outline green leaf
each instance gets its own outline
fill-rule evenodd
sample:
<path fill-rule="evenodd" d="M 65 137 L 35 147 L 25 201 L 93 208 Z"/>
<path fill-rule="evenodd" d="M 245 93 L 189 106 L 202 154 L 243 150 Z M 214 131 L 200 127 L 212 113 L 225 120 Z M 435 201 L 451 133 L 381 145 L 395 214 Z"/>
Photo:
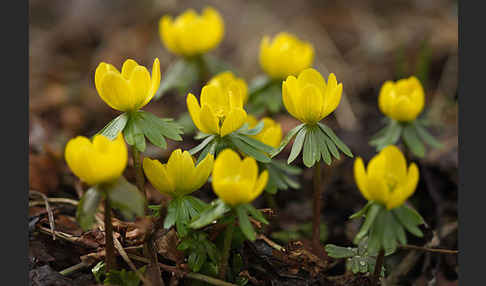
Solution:
<path fill-rule="evenodd" d="M 103 135 L 111 140 L 114 140 L 120 132 L 122 132 L 126 125 L 128 121 L 129 117 L 127 113 L 123 113 L 111 121 L 97 133 Z"/>
<path fill-rule="evenodd" d="M 105 265 L 104 261 L 100 261 L 91 269 L 93 276 L 94 276 L 97 283 L 102 283 L 101 278 L 101 276 L 105 274 Z"/>
<path fill-rule="evenodd" d="M 333 156 L 335 158 L 339 160 L 340 158 L 339 152 L 336 146 L 332 140 L 328 137 L 327 136 L 323 136 L 325 139 L 325 143 L 327 146 L 327 148 Z M 324 142 L 320 144 L 323 144 L 324 146 Z"/>
<path fill-rule="evenodd" d="M 222 72 L 227 71 L 231 71 L 235 73 L 235 71 L 233 67 L 226 62 L 210 54 L 206 54 L 208 53 L 202 55 L 202 59 L 205 63 L 208 70 L 211 75 L 215 75 Z"/>
<path fill-rule="evenodd" d="M 202 251 L 203 252 L 192 252 L 189 256 L 188 261 L 188 265 L 194 273 L 195 272 L 199 272 L 199 271 L 206 260 L 207 256 L 206 252 Z"/>
<path fill-rule="evenodd" d="M 421 216 L 415 211 L 408 207 L 404 205 L 400 206 L 402 207 L 394 208 L 392 211 L 395 216 L 398 220 L 409 232 L 418 237 L 422 237 L 423 236 L 423 232 L 419 229 L 417 225 L 423 224 L 423 220 Z"/>
<path fill-rule="evenodd" d="M 145 140 L 143 132 L 143 130 L 137 125 L 138 117 L 137 113 L 133 113 L 129 115 L 129 118 L 125 128 L 124 129 L 123 133 L 126 143 L 133 146 L 137 147 L 135 148 L 141 152 L 145 151 Z"/>
<path fill-rule="evenodd" d="M 302 173 L 302 169 L 298 167 L 290 165 L 288 165 L 285 161 L 276 159 L 269 163 L 274 167 L 278 169 L 282 172 L 292 175 L 298 175 Z"/>
<path fill-rule="evenodd" d="M 144 215 L 145 202 L 144 198 L 136 186 L 135 186 L 130 183 L 122 176 L 114 182 L 103 186 L 104 189 L 107 193 L 108 198 L 113 207 L 122 211 L 123 213 L 128 215 L 130 220 L 134 215 L 140 216 Z"/>
<path fill-rule="evenodd" d="M 240 130 L 236 131 L 241 134 L 248 135 L 255 135 L 261 132 L 261 131 L 264 127 L 264 123 L 265 122 L 261 121 L 257 123 L 257 125 L 251 129 L 250 128 L 249 130 L 246 122 L 245 124 L 247 127 L 248 128 L 245 129 L 239 128 L 243 130 Z"/>
<path fill-rule="evenodd" d="M 251 241 L 255 241 L 256 237 L 256 234 L 254 229 L 249 220 L 247 210 L 244 206 L 245 205 L 240 205 L 235 208 L 237 214 L 239 225 L 239 226 L 245 237 Z"/>
<path fill-rule="evenodd" d="M 205 138 L 201 143 L 188 151 L 191 155 L 193 155 L 204 149 L 210 142 L 214 139 L 215 135 L 211 135 Z"/>
<path fill-rule="evenodd" d="M 425 156 L 425 147 L 421 140 L 419 139 L 416 131 L 413 125 L 409 124 L 404 128 L 403 133 L 403 137 L 404 141 L 407 146 L 412 152 L 412 153 L 421 158 Z"/>
<path fill-rule="evenodd" d="M 258 150 L 262 151 L 266 153 L 270 153 L 274 151 L 275 149 L 272 147 L 263 143 L 262 142 L 252 138 L 245 135 L 236 134 L 230 135 L 235 137 L 241 140 Z"/>
<path fill-rule="evenodd" d="M 290 141 L 300 130 L 300 129 L 304 127 L 306 125 L 303 123 L 295 127 L 290 131 L 287 134 L 283 139 L 280 144 L 278 148 L 273 152 L 269 153 L 272 158 L 279 154 L 285 147 Z"/>
<path fill-rule="evenodd" d="M 357 250 L 356 248 L 348 247 L 342 247 L 332 244 L 329 244 L 325 245 L 325 250 L 330 257 L 337 258 L 345 258 L 352 257 L 356 255 L 357 255 Z"/>
<path fill-rule="evenodd" d="M 385 146 L 396 144 L 396 143 L 399 139 L 402 132 L 402 125 L 398 123 L 398 122 L 394 120 L 390 120 L 387 126 L 378 132 L 372 139 L 369 143 L 371 145 L 376 147 L 377 151 L 378 151 L 382 150 Z"/>
<path fill-rule="evenodd" d="M 349 219 L 354 219 L 362 216 L 366 214 L 369 208 L 373 203 L 372 201 L 368 201 L 368 203 L 360 210 L 349 217 Z"/>
<path fill-rule="evenodd" d="M 382 245 L 387 254 L 389 254 L 394 253 L 397 247 L 397 239 L 395 235 L 395 228 L 397 227 L 397 223 L 394 218 L 392 214 L 388 211 L 384 211 L 381 215 L 383 216 L 383 225 L 384 223 L 382 235 L 381 241 L 382 239 Z M 398 227 L 402 227 L 399 225 L 398 223 Z"/>
<path fill-rule="evenodd" d="M 200 154 L 198 158 L 196 163 L 198 164 L 205 158 L 208 153 L 214 155 L 219 141 L 217 140 L 213 140 L 207 145 L 206 145 Z"/>
<path fill-rule="evenodd" d="M 267 163 L 271 161 L 270 157 L 269 157 L 264 153 L 254 147 L 243 141 L 239 138 L 235 136 L 230 136 L 229 138 L 230 140 L 240 152 L 252 157 L 258 161 L 263 163 Z"/>
<path fill-rule="evenodd" d="M 148 135 L 149 129 L 153 129 L 161 135 L 175 141 L 182 141 L 180 134 L 183 134 L 183 127 L 179 124 L 175 122 L 172 118 L 160 118 L 153 114 L 149 112 L 143 111 L 139 111 L 138 113 L 142 120 L 141 124 L 144 124 L 141 127 L 147 137 L 150 139 Z"/>
<path fill-rule="evenodd" d="M 304 143 L 303 152 L 303 161 L 305 166 L 309 168 L 313 166 L 316 161 L 316 157 L 319 151 L 317 142 L 315 142 L 314 129 L 310 128 L 308 128 L 305 139 Z"/>
<path fill-rule="evenodd" d="M 330 165 L 332 161 L 332 159 L 326 143 L 325 144 L 326 140 L 330 140 L 327 136 L 323 131 L 319 129 L 320 130 L 316 130 L 316 137 L 319 139 L 316 139 L 320 142 L 322 142 L 319 146 L 320 156 L 322 156 L 323 161 L 328 165 Z"/>
<path fill-rule="evenodd" d="M 101 201 L 102 195 L 97 186 L 94 186 L 87 190 L 85 194 L 82 197 L 78 204 L 76 213 L 76 217 L 79 224 L 84 231 L 88 230 L 92 227 L 94 220 L 94 216 L 96 212 Z"/>
<path fill-rule="evenodd" d="M 383 241 L 383 233 L 386 227 L 385 216 L 387 212 L 388 211 L 384 210 L 380 209 L 380 210 L 373 222 L 373 223 L 370 228 L 369 232 L 368 243 L 368 249 L 369 253 L 378 253 L 380 249 L 384 248 Z"/>
<path fill-rule="evenodd" d="M 297 134 L 294 141 L 290 154 L 287 160 L 287 164 L 289 164 L 297 158 L 301 151 L 303 146 L 307 131 L 307 128 L 302 128 Z"/>
<path fill-rule="evenodd" d="M 179 201 L 175 199 L 174 199 L 170 201 L 167 206 L 167 214 L 164 220 L 164 228 L 167 229 L 171 228 L 174 225 L 177 218 L 177 210 L 179 206 Z"/>
<path fill-rule="evenodd" d="M 199 217 L 193 219 L 193 220 L 189 225 L 190 228 L 197 229 L 205 226 L 210 224 L 214 221 L 218 219 L 231 209 L 228 206 L 224 204 L 224 202 L 219 199 L 210 204 L 205 210 L 200 213 Z"/>
<path fill-rule="evenodd" d="M 136 272 L 132 271 L 128 271 L 125 269 L 121 269 L 123 270 L 111 270 L 110 272 L 106 273 L 106 277 L 103 284 L 106 285 L 131 286 L 139 286 L 140 284 L 140 280 Z M 144 266 L 138 269 L 142 274 L 145 272 L 146 266 Z"/>
<path fill-rule="evenodd" d="M 335 134 L 332 130 L 331 128 L 330 128 L 326 125 L 322 123 L 318 122 L 318 124 L 320 127 L 342 152 L 349 157 L 353 158 L 353 155 L 351 151 Z"/>
<path fill-rule="evenodd" d="M 250 99 L 251 97 L 251 95 L 262 90 L 263 89 L 271 83 L 271 78 L 269 77 L 265 74 L 261 75 L 260 75 L 253 79 L 249 84 L 248 88 L 248 92 L 250 95 Z"/>
<path fill-rule="evenodd" d="M 160 84 L 159 88 L 154 96 L 154 99 L 157 100 L 161 98 L 167 91 L 174 89 L 178 89 L 179 92 L 183 94 L 193 85 L 198 81 L 199 77 L 198 65 L 195 61 L 180 59 L 172 65 L 165 71 L 163 79 Z"/>
<path fill-rule="evenodd" d="M 377 216 L 380 212 L 382 210 L 382 206 L 379 206 L 381 205 L 375 203 L 375 204 L 370 205 L 367 211 L 366 216 L 365 222 L 363 224 L 360 230 L 354 240 L 356 244 L 358 242 L 366 235 L 373 224 Z"/>
<path fill-rule="evenodd" d="M 249 204 L 243 204 L 243 207 L 245 207 L 249 214 L 258 221 L 262 223 L 267 224 L 269 223 L 260 211 L 256 209 L 253 205 Z"/>
<path fill-rule="evenodd" d="M 176 219 L 175 223 L 178 234 L 182 237 L 186 236 L 188 232 L 187 224 L 190 220 L 190 217 L 189 210 L 184 202 L 182 197 L 174 199 L 177 201 Z"/>
<path fill-rule="evenodd" d="M 421 138 L 421 139 L 434 148 L 442 148 L 443 146 L 444 145 L 440 142 L 429 133 L 418 121 L 415 121 L 414 124 L 417 133 Z"/>

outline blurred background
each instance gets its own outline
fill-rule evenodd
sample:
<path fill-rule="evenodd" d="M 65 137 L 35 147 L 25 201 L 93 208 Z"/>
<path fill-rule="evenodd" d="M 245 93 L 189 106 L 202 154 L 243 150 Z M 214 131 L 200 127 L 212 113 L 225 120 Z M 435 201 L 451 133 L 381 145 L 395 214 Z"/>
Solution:
<path fill-rule="evenodd" d="M 457 142 L 458 28 L 457 1 L 448 0 L 420 1 L 389 0 L 307 1 L 275 1 L 237 0 L 233 1 L 165 0 L 102 0 L 30 0 L 29 67 L 29 176 L 30 188 L 54 196 L 75 194 L 74 182 L 63 160 L 63 148 L 68 139 L 77 135 L 91 136 L 119 113 L 107 106 L 97 95 L 94 85 L 94 70 L 101 60 L 119 68 L 128 57 L 134 59 L 140 64 L 151 67 L 155 57 L 160 58 L 163 81 L 165 69 L 177 59 L 160 42 L 157 22 L 164 13 L 176 16 L 188 8 L 194 8 L 198 11 L 209 4 L 219 10 L 225 20 L 225 33 L 223 42 L 211 53 L 227 62 L 248 82 L 263 72 L 258 63 L 259 44 L 263 36 L 286 31 L 314 44 L 315 52 L 314 67 L 325 75 L 332 71 L 344 87 L 344 95 L 336 112 L 326 121 L 352 150 L 367 161 L 375 152 L 367 143 L 370 137 L 383 126 L 377 104 L 378 89 L 385 80 L 394 80 L 412 75 L 419 77 L 426 91 L 425 115 L 431 122 L 435 134 L 445 146 L 439 150 L 429 150 L 423 163 L 430 167 L 429 180 L 422 179 L 414 202 L 434 230 L 457 219 Z M 359 225 L 342 222 L 364 202 L 354 185 L 352 174 L 352 160 L 344 159 L 337 162 L 325 184 L 329 186 L 324 197 L 330 242 L 344 244 Z M 310 190 L 306 190 L 306 184 L 310 184 L 310 172 L 303 175 L 303 190 L 280 192 L 277 197 L 282 206 L 282 215 L 278 227 L 284 229 L 289 225 L 308 220 L 311 215 Z M 422 285 L 431 279 L 432 272 L 439 285 L 457 285 L 456 258 L 447 256 L 441 261 L 424 254 L 422 262 L 414 271 L 413 280 Z M 151 103 L 144 108 L 160 116 L 177 118 L 186 111 L 185 97 L 174 93 L 169 93 L 157 101 Z M 196 144 L 191 135 L 185 135 L 183 143 L 170 142 L 168 149 L 148 148 L 146 156 L 165 158 L 175 147 L 190 148 Z M 297 124 L 285 111 L 275 117 L 282 125 L 285 133 Z M 457 234 L 446 244 L 451 248 L 457 247 Z M 164 198 L 154 192 L 152 199 L 156 203 Z"/>

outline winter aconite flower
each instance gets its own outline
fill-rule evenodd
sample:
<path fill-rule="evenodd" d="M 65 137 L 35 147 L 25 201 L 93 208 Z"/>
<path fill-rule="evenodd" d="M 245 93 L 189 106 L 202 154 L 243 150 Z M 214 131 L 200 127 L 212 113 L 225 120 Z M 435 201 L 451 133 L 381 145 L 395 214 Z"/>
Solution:
<path fill-rule="evenodd" d="M 146 105 L 152 98 L 159 87 L 161 78 L 160 69 L 160 64 L 158 58 L 155 58 L 152 68 L 152 76 L 144 66 L 138 65 L 136 61 L 129 59 L 125 61 L 120 72 L 112 65 L 107 63 L 101 62 L 98 66 L 95 73 L 95 86 L 100 97 L 112 108 L 123 112 L 130 111 L 135 111 Z"/>
<path fill-rule="evenodd" d="M 270 77 L 278 79 L 283 79 L 287 76 L 292 75 L 296 75 L 303 70 L 310 67 L 312 64 L 314 56 L 314 50 L 312 44 L 299 40 L 296 36 L 283 32 L 275 36 L 272 41 L 268 36 L 263 37 L 260 47 L 260 64 L 262 68 Z"/>
<path fill-rule="evenodd" d="M 212 170 L 214 158 L 213 155 L 209 154 L 196 166 L 192 157 L 188 151 L 183 151 L 180 149 L 176 149 L 171 154 L 167 163 L 163 164 L 157 160 L 153 160 L 149 158 L 145 157 L 143 161 L 143 169 L 148 179 L 155 188 L 162 193 L 167 194 L 173 197 L 177 197 L 189 194 L 201 188 L 207 180 Z"/>
<path fill-rule="evenodd" d="M 231 85 L 226 88 L 222 88 L 217 84 L 208 84 L 202 88 L 199 104 L 195 96 L 191 93 L 188 94 L 186 101 L 190 115 L 196 127 L 204 133 L 220 135 L 222 137 L 240 128 L 245 122 L 247 114 L 243 107 L 243 103 L 242 96 L 243 92 L 242 88 L 237 85 Z"/>
<path fill-rule="evenodd" d="M 116 139 L 112 141 L 102 135 L 95 135 L 92 141 L 85 137 L 79 136 L 70 140 L 67 144 L 65 150 L 65 159 L 71 171 L 83 181 L 90 185 L 96 185 L 100 183 L 110 182 L 120 177 L 126 166 L 127 162 L 127 149 L 122 135 L 119 133 Z"/>
<path fill-rule="evenodd" d="M 395 82 L 387 81 L 382 85 L 379 95 L 378 101 L 380 110 L 387 116 L 395 120 L 403 122 L 413 121 L 421 112 L 424 106 L 424 90 L 419 80 L 416 77 L 412 76 L 406 79 L 401 79 Z"/>
<path fill-rule="evenodd" d="M 238 88 L 241 92 L 241 96 L 243 101 L 243 105 L 247 102 L 248 98 L 248 87 L 246 82 L 241 78 L 236 77 L 231 71 L 227 71 L 220 73 L 213 77 L 208 83 L 209 84 L 214 84 L 220 87 L 225 93 L 229 91 L 230 90 L 230 86 L 235 85 L 236 85 L 237 90 Z"/>
<path fill-rule="evenodd" d="M 275 122 L 274 120 L 269 117 L 262 118 L 264 126 L 262 130 L 258 134 L 250 136 L 253 138 L 263 143 L 272 147 L 276 148 L 280 145 L 282 138 L 282 129 L 279 123 Z M 247 115 L 247 122 L 250 128 L 254 128 L 258 124 L 258 120 L 251 115 Z"/>
<path fill-rule="evenodd" d="M 187 10 L 173 20 L 171 16 L 165 15 L 160 19 L 159 26 L 159 32 L 162 41 L 168 50 L 175 54 L 185 56 L 192 56 L 205 53 L 216 47 L 222 39 L 224 34 L 224 23 L 222 18 L 218 11 L 211 7 L 206 7 L 199 16 L 194 9 Z"/>
<path fill-rule="evenodd" d="M 291 115 L 304 123 L 313 124 L 321 120 L 336 109 L 340 101 L 343 88 L 342 83 L 337 83 L 335 75 L 332 73 L 329 75 L 327 83 L 317 70 L 310 68 L 302 71 L 297 78 L 289 75 L 282 85 L 282 94 L 284 106 Z"/>
<path fill-rule="evenodd" d="M 249 203 L 259 196 L 266 186 L 268 179 L 268 171 L 263 171 L 259 176 L 258 171 L 258 166 L 255 160 L 251 157 L 246 157 L 242 160 L 236 152 L 230 149 L 225 149 L 218 155 L 214 163 L 212 186 L 214 191 L 219 198 L 229 205 L 234 206 L 245 203 Z"/>
<path fill-rule="evenodd" d="M 415 163 L 411 163 L 407 170 L 407 165 L 406 160 L 400 149 L 393 145 L 389 145 L 378 154 L 370 160 L 366 170 L 362 159 L 358 157 L 354 164 L 354 174 L 357 185 L 359 189 L 365 198 L 370 201 L 375 201 L 384 205 L 390 210 L 403 204 L 415 191 L 419 178 L 419 171 Z"/>

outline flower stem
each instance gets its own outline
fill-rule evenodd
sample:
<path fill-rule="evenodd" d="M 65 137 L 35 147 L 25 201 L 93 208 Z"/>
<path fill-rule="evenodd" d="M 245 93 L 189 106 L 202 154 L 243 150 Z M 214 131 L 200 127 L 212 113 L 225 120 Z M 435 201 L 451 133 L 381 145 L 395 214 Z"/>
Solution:
<path fill-rule="evenodd" d="M 315 254 L 321 253 L 320 240 L 320 220 L 322 204 L 321 201 L 321 171 L 320 162 L 316 162 L 314 166 L 313 183 L 313 221 L 312 228 L 313 226 L 312 235 L 312 243 L 313 249 Z"/>
<path fill-rule="evenodd" d="M 382 267 L 384 260 L 384 255 L 385 253 L 383 249 L 380 249 L 379 253 L 377 257 L 375 265 L 374 272 L 371 282 L 371 285 L 374 286 L 378 285 L 380 275 Z"/>
<path fill-rule="evenodd" d="M 147 195 L 144 187 L 145 185 L 145 181 L 143 172 L 142 168 L 142 164 L 140 152 L 136 149 L 135 145 L 133 145 L 132 148 L 132 152 L 134 164 L 135 171 L 136 183 L 137 187 L 142 194 L 143 194 L 145 201 L 145 213 L 149 212 L 148 208 Z"/>
<path fill-rule="evenodd" d="M 105 233 L 105 257 L 106 273 L 117 268 L 116 262 L 115 251 L 113 236 L 113 228 L 111 220 L 111 207 L 109 199 L 105 197 L 104 203 L 104 207 L 105 211 L 104 215 Z"/>
<path fill-rule="evenodd" d="M 224 280 L 228 263 L 230 252 L 232 239 L 234 228 L 234 222 L 230 222 L 226 227 L 224 239 L 223 250 L 223 255 L 221 260 L 220 267 L 219 278 L 223 280 Z"/>

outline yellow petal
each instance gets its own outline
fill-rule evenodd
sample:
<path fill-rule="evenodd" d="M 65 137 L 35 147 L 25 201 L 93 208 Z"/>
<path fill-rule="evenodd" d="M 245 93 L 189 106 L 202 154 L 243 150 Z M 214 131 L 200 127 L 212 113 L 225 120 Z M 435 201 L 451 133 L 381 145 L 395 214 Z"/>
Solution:
<path fill-rule="evenodd" d="M 232 109 L 225 119 L 224 120 L 221 128 L 221 132 L 220 136 L 223 137 L 240 128 L 245 122 L 247 114 L 246 113 L 243 109 Z"/>
<path fill-rule="evenodd" d="M 219 117 L 226 115 L 230 108 L 230 100 L 228 94 L 224 94 L 222 88 L 216 85 L 210 84 L 204 86 L 201 91 L 200 102 L 202 106 L 207 105 L 211 106 L 212 110 L 217 113 L 215 114 Z"/>
<path fill-rule="evenodd" d="M 389 191 L 387 186 L 384 180 L 378 177 L 373 177 L 369 175 L 368 174 L 367 183 L 367 189 L 370 199 L 378 202 L 384 204 L 386 204 L 388 200 L 389 195 Z"/>
<path fill-rule="evenodd" d="M 418 168 L 415 163 L 411 163 L 408 169 L 407 179 L 392 192 L 388 201 L 386 205 L 389 210 L 399 206 L 403 204 L 415 191 L 418 183 L 419 177 L 419 172 Z"/>
<path fill-rule="evenodd" d="M 408 97 L 402 96 L 395 100 L 391 110 L 391 117 L 396 120 L 406 122 L 414 120 L 418 114 L 416 113 L 416 109 L 413 102 Z"/>
<path fill-rule="evenodd" d="M 151 87 L 149 92 L 149 96 L 146 99 L 142 106 L 145 106 L 153 97 L 159 88 L 161 79 L 160 64 L 158 57 L 154 61 L 152 68 L 151 81 Z"/>
<path fill-rule="evenodd" d="M 209 176 L 212 171 L 214 162 L 214 156 L 211 154 L 207 154 L 205 158 L 196 166 L 194 173 L 194 177 L 192 178 L 193 182 L 193 189 L 196 190 L 201 188 L 205 183 L 208 179 Z"/>
<path fill-rule="evenodd" d="M 122 75 L 124 79 L 129 80 L 131 77 L 132 73 L 137 66 L 139 66 L 136 61 L 135 61 L 131 59 L 127 59 L 123 64 L 121 72 L 121 76 Z"/>
<path fill-rule="evenodd" d="M 127 160 L 127 152 L 123 137 L 119 134 L 116 139 L 112 141 L 101 135 L 96 135 L 92 143 L 88 138 L 79 136 L 69 141 L 66 146 L 65 153 L 65 158 L 68 165 L 75 175 L 79 177 L 83 181 L 90 185 L 95 185 L 104 182 L 109 182 L 119 177 L 125 168 Z"/>
<path fill-rule="evenodd" d="M 129 84 L 132 89 L 131 108 L 132 110 L 136 110 L 142 107 L 142 106 L 150 97 L 151 82 L 150 75 L 148 71 L 145 67 L 141 66 L 136 66 L 131 73 L 131 76 L 129 80 Z"/>
<path fill-rule="evenodd" d="M 208 105 L 203 105 L 201 109 L 200 116 L 200 122 L 204 130 L 208 130 L 207 131 L 206 133 L 215 134 L 220 134 L 220 130 L 219 121 L 214 112 L 212 108 Z"/>
<path fill-rule="evenodd" d="M 205 133 L 210 133 L 210 131 L 204 127 L 203 123 L 202 125 L 200 119 L 201 108 L 195 96 L 191 93 L 189 93 L 186 99 L 186 102 L 189 113 L 193 122 L 198 129 Z"/>
<path fill-rule="evenodd" d="M 385 168 L 387 176 L 390 177 L 398 183 L 402 182 L 406 180 L 407 172 L 407 165 L 405 157 L 398 147 L 393 145 L 389 145 L 379 152 L 384 155 L 386 159 L 386 166 Z"/>
<path fill-rule="evenodd" d="M 191 157 L 186 150 L 183 153 L 181 149 L 177 149 L 172 152 L 166 165 L 167 171 L 168 176 L 172 178 L 175 188 L 177 195 L 182 195 L 189 191 L 192 183 L 189 179 L 193 176 L 194 168 L 195 170 L 194 164 Z"/>
<path fill-rule="evenodd" d="M 257 198 L 263 191 L 267 184 L 268 180 L 268 171 L 266 170 L 264 170 L 260 175 L 255 185 L 252 193 L 248 202 L 250 202 Z"/>
<path fill-rule="evenodd" d="M 257 179 L 258 173 L 258 166 L 254 158 L 250 157 L 245 157 L 240 166 L 240 170 L 238 171 L 240 175 L 240 179 L 243 181 L 247 181 L 251 183 L 252 187 L 253 186 Z"/>
<path fill-rule="evenodd" d="M 109 70 L 103 78 L 102 77 L 99 93 L 100 91 L 100 96 L 108 105 L 114 109 L 121 111 L 130 111 L 132 106 L 130 100 L 132 96 L 132 89 L 128 83 L 128 81 L 123 78 L 121 74 L 110 71 Z"/>
<path fill-rule="evenodd" d="M 97 66 L 95 73 L 95 86 L 98 93 L 101 98 L 105 101 L 101 92 L 101 83 L 104 76 L 110 71 L 114 72 L 118 72 L 118 71 L 115 67 L 110 64 L 102 62 Z"/>
<path fill-rule="evenodd" d="M 362 158 L 358 157 L 355 161 L 354 166 L 354 175 L 356 183 L 358 187 L 358 188 L 362 194 L 367 200 L 371 200 L 371 198 L 367 190 L 367 176 Z"/>
<path fill-rule="evenodd" d="M 391 112 L 392 103 L 395 97 L 394 87 L 394 83 L 391 81 L 386 81 L 382 86 L 379 93 L 378 103 L 380 108 L 381 112 L 388 116 L 390 116 Z"/>
<path fill-rule="evenodd" d="M 177 43 L 176 36 L 176 32 L 173 27 L 172 17 L 168 15 L 165 15 L 160 19 L 159 24 L 159 34 L 162 41 L 166 48 L 173 53 L 177 54 L 181 54 L 181 50 L 178 48 Z"/>
<path fill-rule="evenodd" d="M 213 177 L 213 182 L 222 180 L 226 178 L 231 177 L 237 176 L 237 173 L 240 169 L 241 161 L 240 157 L 236 152 L 231 149 L 227 148 L 220 152 L 214 162 L 212 177 Z"/>
<path fill-rule="evenodd" d="M 337 84 L 336 78 L 334 74 L 332 72 L 329 76 L 328 80 L 328 84 L 325 90 L 324 97 L 324 104 L 321 116 L 323 118 L 330 114 L 331 113 L 336 109 L 340 102 L 343 89 L 342 83 Z"/>
<path fill-rule="evenodd" d="M 321 120 L 321 112 L 323 105 L 323 97 L 318 88 L 314 85 L 307 85 L 302 91 L 303 96 L 300 97 L 297 102 L 302 118 L 300 119 L 306 123 L 313 124 Z"/>
<path fill-rule="evenodd" d="M 299 121 L 301 117 L 297 106 L 298 102 L 298 98 L 300 97 L 300 93 L 297 86 L 297 79 L 293 76 L 288 76 L 286 82 L 285 80 L 282 84 L 282 98 L 284 105 L 287 110 L 293 117 L 299 119 Z"/>
<path fill-rule="evenodd" d="M 300 72 L 297 79 L 300 90 L 301 89 L 305 88 L 308 84 L 311 84 L 316 86 L 323 95 L 324 92 L 326 87 L 326 83 L 324 79 L 320 73 L 316 70 L 312 68 L 308 68 Z M 331 81 L 331 75 L 329 78 L 330 78 Z M 334 76 L 334 80 L 335 82 L 335 78 Z"/>
<path fill-rule="evenodd" d="M 150 182 L 159 192 L 167 194 L 173 196 L 175 195 L 175 189 L 174 184 L 171 177 L 167 173 L 166 166 L 162 164 L 157 160 L 153 160 L 147 157 L 145 157 L 143 161 L 143 169 L 145 174 L 147 178 Z"/>

